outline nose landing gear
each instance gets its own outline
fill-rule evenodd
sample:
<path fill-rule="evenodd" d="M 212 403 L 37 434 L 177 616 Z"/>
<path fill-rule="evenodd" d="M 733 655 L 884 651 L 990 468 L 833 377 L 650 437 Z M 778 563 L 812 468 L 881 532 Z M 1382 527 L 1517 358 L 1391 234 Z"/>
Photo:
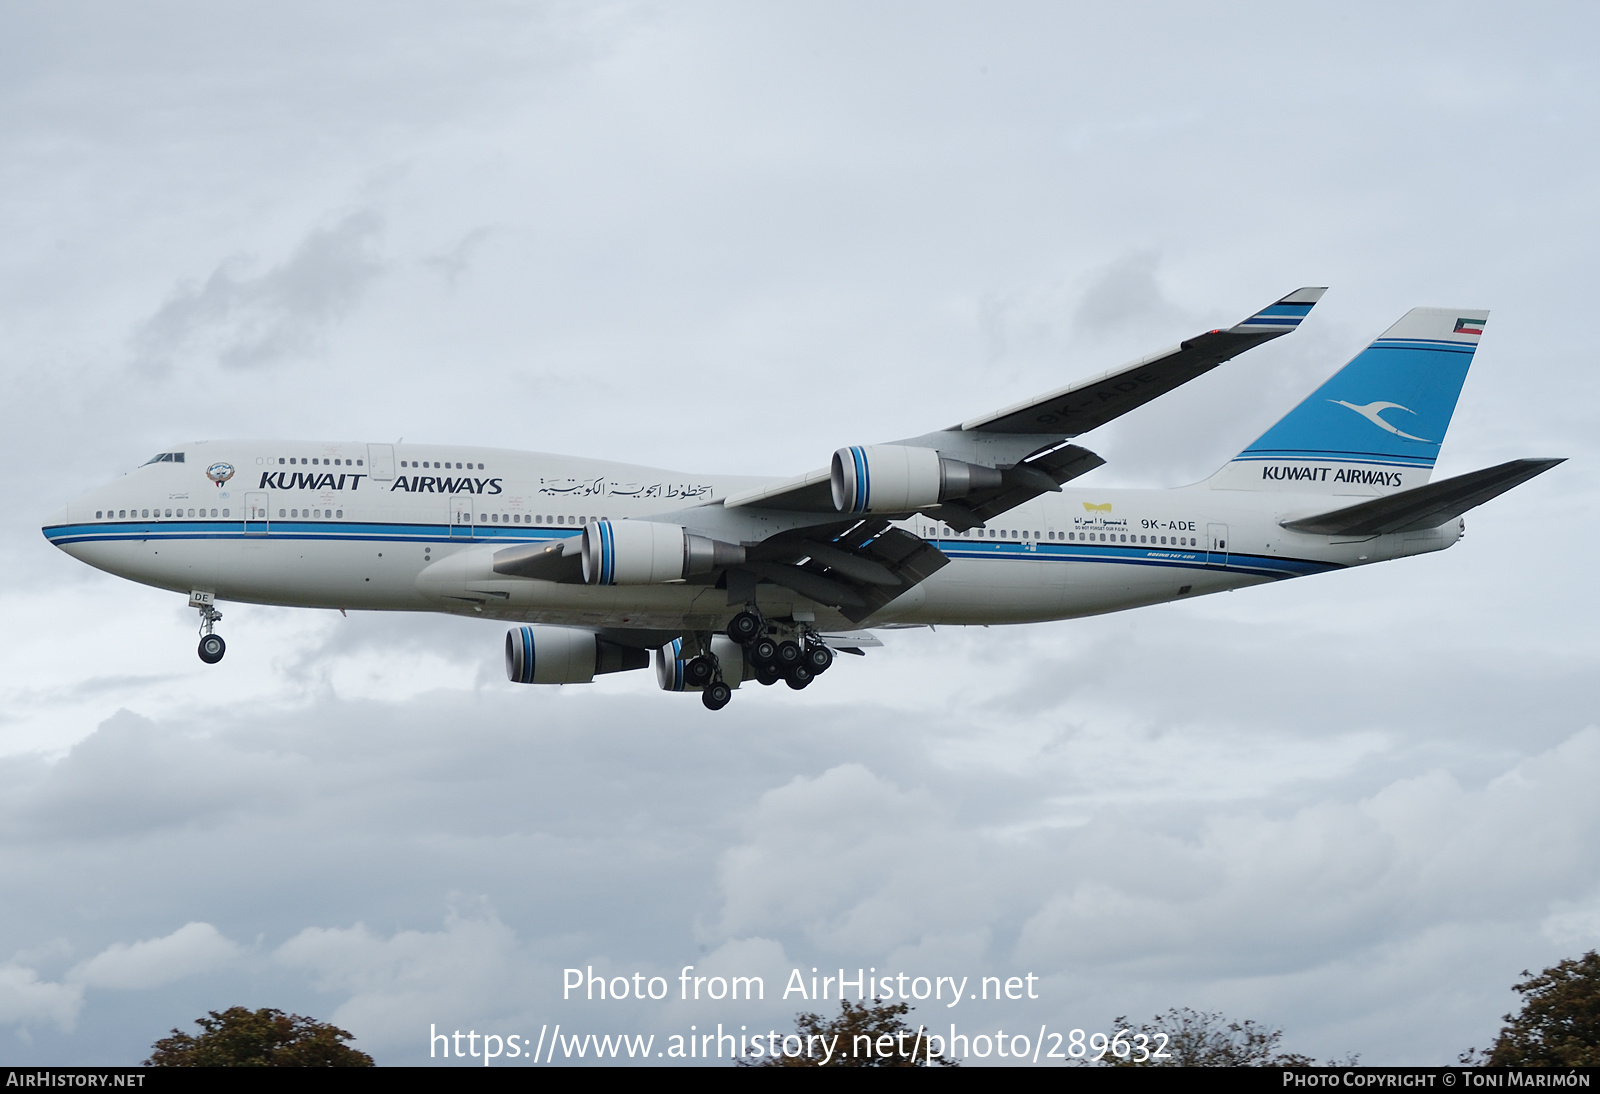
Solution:
<path fill-rule="evenodd" d="M 226 649 L 226 644 L 221 636 L 213 633 L 215 624 L 222 619 L 222 614 L 214 609 L 214 593 L 199 591 L 193 591 L 191 595 L 189 604 L 200 612 L 200 638 L 198 652 L 200 659 L 207 664 L 216 664 L 222 660 Z"/>

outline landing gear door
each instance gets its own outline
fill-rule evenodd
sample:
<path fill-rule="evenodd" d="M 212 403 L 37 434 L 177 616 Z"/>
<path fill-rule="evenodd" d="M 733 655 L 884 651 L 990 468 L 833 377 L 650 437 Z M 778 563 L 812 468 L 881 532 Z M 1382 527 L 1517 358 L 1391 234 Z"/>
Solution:
<path fill-rule="evenodd" d="M 245 518 L 245 533 L 264 535 L 269 531 L 270 506 L 270 497 L 268 492 L 246 492 L 244 510 Z"/>
<path fill-rule="evenodd" d="M 452 539 L 470 539 L 473 535 L 473 520 L 472 515 L 475 499 L 474 495 L 458 495 L 451 495 L 451 516 L 450 535 Z"/>
<path fill-rule="evenodd" d="M 1227 524 L 1207 524 L 1207 565 L 1218 566 L 1226 566 L 1228 562 L 1228 541 L 1229 533 Z"/>

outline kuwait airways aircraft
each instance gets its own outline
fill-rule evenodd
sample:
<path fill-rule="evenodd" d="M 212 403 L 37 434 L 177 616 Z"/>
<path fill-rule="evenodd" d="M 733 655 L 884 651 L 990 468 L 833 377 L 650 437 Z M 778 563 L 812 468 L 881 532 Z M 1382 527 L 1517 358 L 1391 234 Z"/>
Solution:
<path fill-rule="evenodd" d="M 510 621 L 504 659 L 512 682 L 561 685 L 654 664 L 663 690 L 699 692 L 706 707 L 719 710 L 744 680 L 804 688 L 842 652 L 880 645 L 870 629 L 898 625 L 1023 623 L 1104 613 L 1444 549 L 1462 537 L 1462 514 L 1562 461 L 1527 458 L 1433 483 L 1429 478 L 1488 314 L 1482 310 L 1415 308 L 1208 480 L 1176 490 L 1091 490 L 1066 485 L 1105 461 L 1072 440 L 1297 327 L 1325 290 L 1304 287 L 1228 329 L 1211 330 L 1125 367 L 954 426 L 898 441 L 837 449 L 829 467 L 781 481 L 681 473 L 595 460 L 462 446 L 240 440 L 186 443 L 72 502 L 42 529 L 49 541 L 90 566 L 185 595 L 201 615 L 200 658 L 216 663 L 226 647 L 214 630 L 220 601 L 344 609 L 448 612 Z"/>

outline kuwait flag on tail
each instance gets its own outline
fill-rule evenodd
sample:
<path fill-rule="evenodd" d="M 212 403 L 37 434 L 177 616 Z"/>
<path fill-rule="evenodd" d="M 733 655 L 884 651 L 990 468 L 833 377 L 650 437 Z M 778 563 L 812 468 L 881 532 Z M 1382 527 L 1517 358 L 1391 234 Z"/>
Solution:
<path fill-rule="evenodd" d="M 1454 333 L 1458 334 L 1481 335 L 1483 331 L 1484 321 L 1476 319 L 1457 318 L 1454 328 Z"/>

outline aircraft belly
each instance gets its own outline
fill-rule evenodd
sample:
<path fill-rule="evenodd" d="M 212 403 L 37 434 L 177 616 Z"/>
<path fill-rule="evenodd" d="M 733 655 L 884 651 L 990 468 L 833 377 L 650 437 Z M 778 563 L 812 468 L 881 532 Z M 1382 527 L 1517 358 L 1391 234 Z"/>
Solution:
<path fill-rule="evenodd" d="M 215 541 L 202 539 L 186 540 L 160 539 L 139 540 L 125 539 L 70 544 L 65 549 L 79 559 L 102 570 L 151 586 L 185 592 L 198 588 L 206 588 L 215 582 L 218 570 L 218 546 Z"/>
<path fill-rule="evenodd" d="M 924 597 L 921 607 L 903 615 L 907 621 L 959 624 L 1006 623 L 1039 621 L 1060 618 L 1067 566 L 1043 556 L 1025 559 L 981 559 L 957 558 L 923 583 Z"/>
<path fill-rule="evenodd" d="M 221 562 L 214 590 L 219 599 L 280 605 L 353 608 L 380 610 L 428 610 L 432 606 L 415 591 L 414 579 L 421 551 L 411 544 L 274 539 L 232 539 L 221 544 Z"/>

